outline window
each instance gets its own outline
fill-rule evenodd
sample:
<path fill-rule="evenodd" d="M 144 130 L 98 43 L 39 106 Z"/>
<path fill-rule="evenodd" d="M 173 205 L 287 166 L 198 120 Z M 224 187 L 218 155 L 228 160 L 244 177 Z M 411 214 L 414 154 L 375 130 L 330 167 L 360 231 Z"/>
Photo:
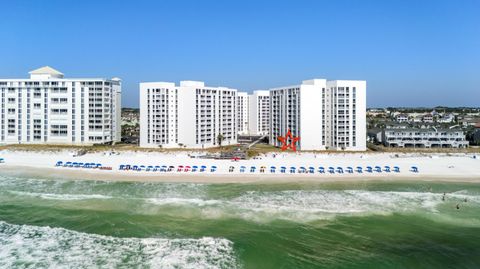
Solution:
<path fill-rule="evenodd" d="M 41 104 L 39 103 L 34 103 L 34 109 L 41 109 Z"/>

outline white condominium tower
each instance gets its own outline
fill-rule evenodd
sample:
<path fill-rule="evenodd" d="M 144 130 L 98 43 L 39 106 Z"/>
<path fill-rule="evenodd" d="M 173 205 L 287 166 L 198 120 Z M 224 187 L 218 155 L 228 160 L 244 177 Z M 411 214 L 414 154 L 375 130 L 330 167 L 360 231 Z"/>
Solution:
<path fill-rule="evenodd" d="M 245 92 L 238 92 L 237 95 L 237 130 L 238 134 L 245 135 L 249 133 L 249 102 L 250 96 Z"/>
<path fill-rule="evenodd" d="M 180 147 L 195 148 L 203 148 L 219 146 L 219 138 L 223 138 L 222 145 L 237 144 L 237 105 L 236 100 L 237 90 L 223 87 L 206 87 L 204 82 L 192 81 L 181 81 L 179 86 L 166 82 L 158 82 L 140 83 L 140 147 L 157 147 L 176 148 Z"/>
<path fill-rule="evenodd" d="M 0 143 L 11 144 L 17 143 L 34 144 L 68 144 L 85 145 L 121 141 L 121 79 L 84 78 L 66 79 L 62 73 L 47 66 L 29 72 L 31 79 L 0 79 L 1 105 L 1 126 Z"/>
<path fill-rule="evenodd" d="M 269 91 L 254 91 L 250 98 L 250 102 L 249 130 L 251 135 L 264 135 L 269 133 L 270 125 L 270 95 Z"/>
<path fill-rule="evenodd" d="M 328 81 L 323 78 L 304 81 L 299 85 L 275 88 L 270 90 L 270 115 L 271 119 L 270 132 L 270 143 L 275 146 L 281 146 L 278 136 L 285 136 L 289 129 L 293 136 L 301 137 L 296 147 L 302 150 L 323 150 L 327 149 L 338 150 L 361 151 L 366 150 L 366 81 L 352 81 L 348 80 Z"/>

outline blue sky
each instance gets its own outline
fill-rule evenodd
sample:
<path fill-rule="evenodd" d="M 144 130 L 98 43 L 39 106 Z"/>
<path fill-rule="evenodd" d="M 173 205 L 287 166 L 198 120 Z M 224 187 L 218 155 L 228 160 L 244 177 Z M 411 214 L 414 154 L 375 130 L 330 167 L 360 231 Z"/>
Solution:
<path fill-rule="evenodd" d="M 261 1 L 257 0 L 227 1 L 105 1 L 80 1 L 19 0 L 1 2 L 2 18 L 0 22 L 0 78 L 26 77 L 28 71 L 44 65 L 49 65 L 65 73 L 67 77 L 119 77 L 123 79 L 124 106 L 138 107 L 138 83 L 142 81 L 158 81 L 201 80 L 212 86 L 226 86 L 246 91 L 296 84 L 305 79 L 315 78 L 367 80 L 368 106 L 480 106 L 480 1 L 400 0 Z"/>

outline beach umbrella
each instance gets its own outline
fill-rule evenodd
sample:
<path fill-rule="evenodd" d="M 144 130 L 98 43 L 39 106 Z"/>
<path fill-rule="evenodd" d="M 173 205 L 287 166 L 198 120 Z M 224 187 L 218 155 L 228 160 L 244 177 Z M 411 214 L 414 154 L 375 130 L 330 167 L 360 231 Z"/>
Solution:
<path fill-rule="evenodd" d="M 98 168 L 102 166 L 102 164 L 98 163 L 96 164 L 96 168 Z"/>
<path fill-rule="evenodd" d="M 320 166 L 318 169 L 318 172 L 321 173 L 325 173 L 325 171 L 324 167 Z"/>
<path fill-rule="evenodd" d="M 371 166 L 367 166 L 366 169 L 367 172 L 372 173 L 373 171 L 372 167 Z"/>
<path fill-rule="evenodd" d="M 153 170 L 154 167 L 150 165 L 151 166 L 147 166 L 146 172 L 147 171 Z"/>
<path fill-rule="evenodd" d="M 328 171 L 329 169 L 329 173 L 335 173 L 335 168 L 333 167 L 329 167 Z"/>
<path fill-rule="evenodd" d="M 270 168 L 270 172 L 273 173 L 275 173 L 276 167 L 275 166 L 271 166 Z"/>
<path fill-rule="evenodd" d="M 210 172 L 215 172 L 217 168 L 217 166 L 211 166 L 211 168 Z"/>
<path fill-rule="evenodd" d="M 162 165 L 160 171 L 162 172 L 166 172 L 168 168 L 166 165 Z"/>
<path fill-rule="evenodd" d="M 250 168 L 250 172 L 253 173 L 255 172 L 256 168 L 256 166 L 251 166 Z"/>
<path fill-rule="evenodd" d="M 362 167 L 358 166 L 356 169 L 358 173 L 362 173 L 363 171 Z"/>
<path fill-rule="evenodd" d="M 387 172 L 391 172 L 390 166 L 384 166 L 384 171 Z"/>
<path fill-rule="evenodd" d="M 411 169 L 412 172 L 417 173 L 418 171 L 418 167 L 416 166 L 412 166 Z"/>
<path fill-rule="evenodd" d="M 394 172 L 399 173 L 400 172 L 400 168 L 398 166 L 394 166 L 393 169 Z"/>
<path fill-rule="evenodd" d="M 246 166 L 241 166 L 240 169 L 241 174 L 242 173 L 245 172 Z"/>
<path fill-rule="evenodd" d="M 206 170 L 207 166 L 203 165 L 200 167 L 200 172 L 204 172 Z"/>
<path fill-rule="evenodd" d="M 57 161 L 56 166 L 60 166 L 64 163 L 62 161 Z M 2 161 L 5 159 L 1 158 L 0 160 Z"/>
<path fill-rule="evenodd" d="M 234 166 L 230 166 L 229 168 L 229 172 L 233 172 L 235 168 Z"/>
<path fill-rule="evenodd" d="M 315 173 L 315 168 L 311 166 L 309 168 L 309 173 L 313 173 L 311 174 Z"/>
<path fill-rule="evenodd" d="M 347 168 L 347 172 L 349 173 L 353 173 L 353 168 L 349 166 Z"/>
<path fill-rule="evenodd" d="M 343 173 L 343 168 L 341 167 L 337 167 L 337 172 L 339 173 Z"/>
<path fill-rule="evenodd" d="M 190 171 L 195 172 L 196 172 L 196 171 L 198 168 L 199 167 L 195 165 L 193 167 L 192 165 L 192 170 Z"/>
<path fill-rule="evenodd" d="M 119 170 L 124 170 L 125 165 L 124 167 L 124 165 L 120 165 L 119 168 Z"/>
<path fill-rule="evenodd" d="M 294 166 L 290 167 L 290 173 L 295 173 L 296 171 L 296 167 L 292 167 Z"/>
<path fill-rule="evenodd" d="M 183 165 L 179 165 L 177 169 L 177 172 L 181 172 L 183 170 L 184 166 Z"/>

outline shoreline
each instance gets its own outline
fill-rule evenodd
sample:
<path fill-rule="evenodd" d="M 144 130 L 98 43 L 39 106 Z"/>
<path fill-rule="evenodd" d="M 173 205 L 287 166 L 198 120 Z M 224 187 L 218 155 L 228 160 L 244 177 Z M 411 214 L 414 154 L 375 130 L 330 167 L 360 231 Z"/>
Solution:
<path fill-rule="evenodd" d="M 53 178 L 62 178 L 80 180 L 124 181 L 137 182 L 226 183 L 293 183 L 308 182 L 313 183 L 379 181 L 422 181 L 480 183 L 480 160 L 469 154 L 433 154 L 379 153 L 371 154 L 355 153 L 334 154 L 300 153 L 274 153 L 264 154 L 260 158 L 238 161 L 191 158 L 188 152 L 152 153 L 123 152 L 112 155 L 108 152 L 97 152 L 75 157 L 69 151 L 53 152 L 46 151 L 30 152 L 24 152 L 0 150 L 0 158 L 5 158 L 5 163 L 0 163 L 0 174 Z M 289 167 L 322 167 L 326 170 L 330 167 L 357 167 L 378 166 L 400 166 L 400 173 L 391 172 L 355 173 L 319 173 L 289 173 Z M 158 165 L 185 166 L 204 165 L 208 167 L 206 172 L 177 172 L 175 167 L 174 172 L 132 171 L 122 171 L 117 168 L 123 164 L 153 166 Z M 86 168 L 55 167 L 56 161 L 89 162 L 100 163 L 105 167 L 112 167 L 112 170 L 105 170 Z M 417 166 L 420 172 L 416 173 L 409 171 L 412 166 Z M 280 166 L 287 167 L 287 173 L 280 173 Z M 270 173 L 270 166 L 277 167 L 276 173 Z M 259 171 L 261 166 L 266 166 L 264 174 Z M 217 170 L 213 172 L 209 171 L 211 166 L 216 166 Z M 241 166 L 248 168 L 243 173 L 239 171 Z M 252 166 L 257 168 L 252 174 L 249 170 Z M 233 165 L 234 171 L 228 172 Z"/>

